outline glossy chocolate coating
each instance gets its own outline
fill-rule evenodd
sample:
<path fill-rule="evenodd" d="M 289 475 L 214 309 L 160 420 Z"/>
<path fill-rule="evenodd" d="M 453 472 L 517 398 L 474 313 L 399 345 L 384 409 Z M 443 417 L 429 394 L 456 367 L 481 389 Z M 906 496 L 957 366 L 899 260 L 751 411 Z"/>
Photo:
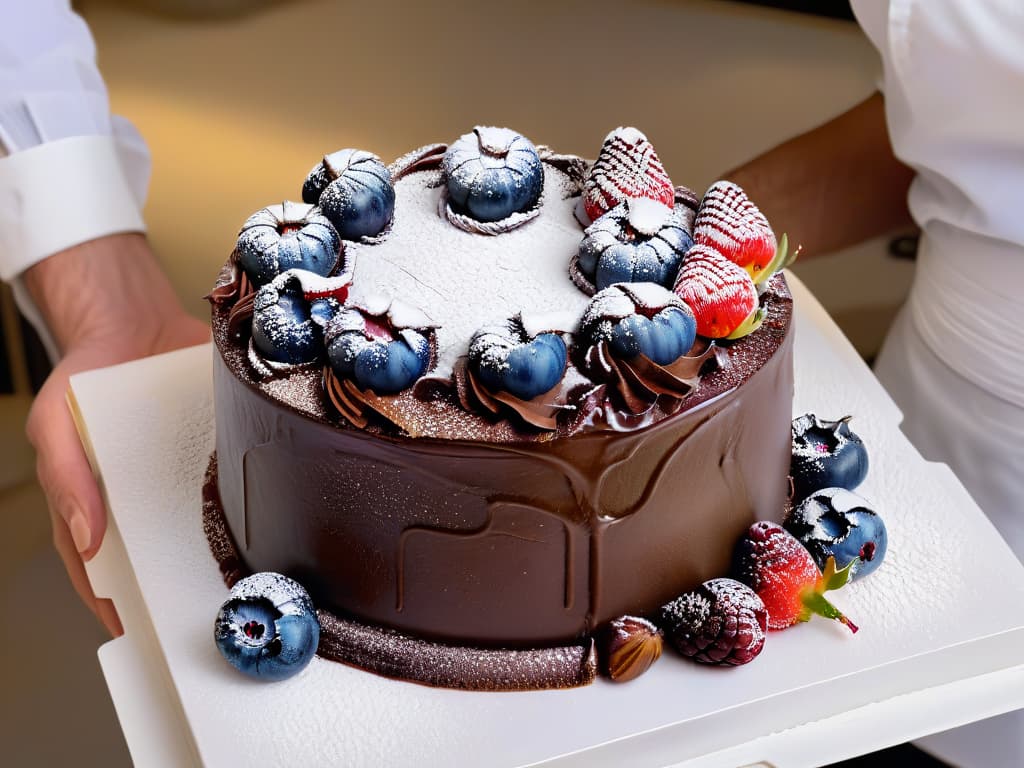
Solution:
<path fill-rule="evenodd" d="M 570 643 L 622 614 L 649 615 L 665 602 L 708 579 L 726 574 L 734 542 L 755 519 L 782 520 L 787 493 L 793 384 L 791 300 L 782 277 L 776 277 L 768 299 L 769 317 L 760 331 L 728 347 L 729 363 L 705 377 L 678 413 L 634 432 L 597 431 L 507 443 L 409 438 L 349 428 L 289 406 L 253 380 L 245 364 L 244 348 L 226 333 L 227 310 L 215 307 L 213 315 L 217 351 L 214 368 L 220 494 L 229 530 L 248 569 L 283 572 L 305 585 L 319 607 L 433 640 L 485 647 L 529 647 Z"/>

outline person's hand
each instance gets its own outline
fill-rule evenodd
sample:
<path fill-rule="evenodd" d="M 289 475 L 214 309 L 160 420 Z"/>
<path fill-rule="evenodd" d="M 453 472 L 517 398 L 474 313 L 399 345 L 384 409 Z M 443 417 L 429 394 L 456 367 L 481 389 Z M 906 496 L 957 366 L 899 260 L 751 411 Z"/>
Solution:
<path fill-rule="evenodd" d="M 101 238 L 61 252 L 30 268 L 24 275 L 25 284 L 44 317 L 63 355 L 42 387 L 31 408 L 26 427 L 28 438 L 37 451 L 37 474 L 49 505 L 54 542 L 77 592 L 113 635 L 121 634 L 121 624 L 110 601 L 95 598 L 83 566 L 98 551 L 106 529 L 106 515 L 103 500 L 82 447 L 66 401 L 69 375 L 203 342 L 209 338 L 209 327 L 185 313 L 143 236 L 132 233 Z"/>

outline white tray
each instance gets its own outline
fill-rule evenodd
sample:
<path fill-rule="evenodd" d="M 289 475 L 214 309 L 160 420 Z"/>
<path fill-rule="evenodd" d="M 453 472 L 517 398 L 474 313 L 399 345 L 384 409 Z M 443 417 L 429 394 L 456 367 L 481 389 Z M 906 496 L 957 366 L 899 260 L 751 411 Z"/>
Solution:
<path fill-rule="evenodd" d="M 627 686 L 603 681 L 574 690 L 524 693 L 466 693 L 397 682 L 318 658 L 298 678 L 272 685 L 249 681 L 223 662 L 212 642 L 212 619 L 227 593 L 200 528 L 200 484 L 214 438 L 209 345 L 73 377 L 71 398 L 84 440 L 101 480 L 114 524 L 89 572 L 97 593 L 113 597 L 127 634 L 100 649 L 100 657 L 131 752 L 138 765 L 462 766 L 512 768 L 534 765 L 638 768 L 740 766 L 766 761 L 779 768 L 819 765 L 1024 706 L 1024 569 L 946 466 L 925 463 L 897 429 L 901 414 L 813 297 L 791 276 L 796 306 L 796 414 L 811 410 L 827 417 L 855 414 L 853 425 L 869 446 L 872 468 L 859 492 L 874 502 L 888 524 L 890 543 L 886 562 L 875 574 L 836 593 L 835 601 L 862 627 L 857 635 L 823 619 L 770 635 L 760 659 L 742 668 L 706 668 L 667 654 L 650 672 Z"/>

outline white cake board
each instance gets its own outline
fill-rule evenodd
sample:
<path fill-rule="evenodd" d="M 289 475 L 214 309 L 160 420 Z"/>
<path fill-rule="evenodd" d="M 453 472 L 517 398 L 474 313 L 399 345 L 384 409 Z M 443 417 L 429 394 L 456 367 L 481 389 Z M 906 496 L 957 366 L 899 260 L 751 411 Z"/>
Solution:
<path fill-rule="evenodd" d="M 519 768 L 523 766 L 663 768 L 752 765 L 764 761 L 778 768 L 816 766 L 1024 706 L 1024 569 L 946 466 L 926 463 L 897 429 L 901 414 L 814 298 L 791 276 L 796 306 L 796 414 L 811 410 L 827 417 L 855 414 L 853 425 L 869 447 L 873 469 L 858 492 L 873 501 L 887 522 L 890 541 L 886 562 L 876 573 L 836 594 L 835 602 L 862 627 L 857 636 L 824 619 L 771 635 L 757 661 L 736 669 L 707 668 L 667 654 L 648 674 L 624 686 L 603 681 L 573 690 L 523 693 L 466 693 L 394 681 L 318 658 L 298 677 L 273 685 L 249 681 L 223 662 L 212 641 L 213 616 L 227 594 L 200 527 L 200 484 L 214 441 L 209 345 L 76 376 L 72 380 L 72 399 L 84 441 L 101 479 L 113 523 L 102 550 L 88 567 L 96 592 L 114 599 L 127 633 L 101 648 L 100 657 L 131 753 L 138 765 L 301 765 Z"/>

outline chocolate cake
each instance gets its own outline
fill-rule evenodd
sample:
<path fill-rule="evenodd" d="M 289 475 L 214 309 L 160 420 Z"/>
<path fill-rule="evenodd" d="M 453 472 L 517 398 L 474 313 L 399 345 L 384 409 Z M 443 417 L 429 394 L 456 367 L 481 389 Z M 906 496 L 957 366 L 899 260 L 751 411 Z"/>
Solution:
<path fill-rule="evenodd" d="M 541 147 L 506 129 L 479 128 L 450 145 L 425 146 L 386 167 L 370 153 L 343 149 L 315 167 L 302 191 L 306 205 L 286 203 L 250 218 L 211 296 L 215 351 L 216 452 L 206 490 L 208 532 L 229 582 L 250 571 L 278 571 L 305 585 L 321 614 L 321 653 L 396 676 L 453 687 L 501 688 L 580 684 L 592 678 L 594 633 L 619 616 L 650 616 L 673 597 L 727 571 L 734 542 L 757 519 L 781 520 L 787 495 L 793 382 L 791 300 L 777 258 L 743 264 L 739 258 L 702 254 L 723 244 L 700 236 L 699 199 L 684 187 L 673 187 L 644 134 L 627 128 L 609 134 L 594 164 Z M 449 648 L 459 672 L 403 658 L 442 659 Z M 464 649 L 481 649 L 475 663 Z"/>

